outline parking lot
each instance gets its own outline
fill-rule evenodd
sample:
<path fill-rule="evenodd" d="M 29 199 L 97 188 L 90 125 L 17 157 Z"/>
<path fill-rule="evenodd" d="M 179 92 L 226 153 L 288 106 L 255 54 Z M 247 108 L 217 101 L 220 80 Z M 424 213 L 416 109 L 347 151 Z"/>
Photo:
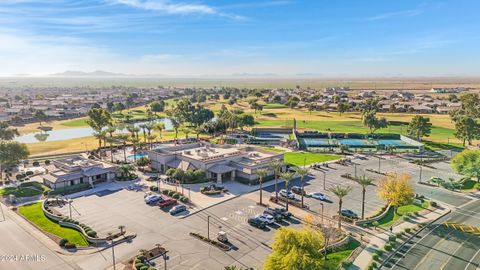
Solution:
<path fill-rule="evenodd" d="M 129 233 L 134 233 L 138 236 L 130 243 L 124 243 L 115 247 L 117 262 L 124 262 L 138 253 L 138 250 L 152 248 L 157 244 L 161 244 L 169 250 L 168 269 L 213 269 L 219 265 L 225 265 L 234 264 L 245 267 L 258 267 L 271 251 L 270 247 L 275 230 L 282 226 L 299 226 L 301 221 L 294 219 L 270 225 L 264 231 L 251 226 L 247 222 L 247 218 L 263 212 L 263 207 L 257 206 L 256 202 L 245 197 L 239 197 L 183 218 L 171 216 L 167 211 L 144 203 L 143 198 L 144 193 L 124 189 L 116 192 L 96 194 L 75 199 L 72 205 L 72 218 L 89 225 L 101 235 L 111 232 L 118 232 L 118 226 L 123 225 Z M 207 236 L 207 220 L 210 220 L 210 237 L 215 238 L 219 231 L 225 231 L 234 249 L 226 253 L 188 235 L 192 231 Z M 107 267 L 112 263 L 110 249 L 95 254 L 83 256 L 76 256 L 72 258 L 80 267 L 88 269 L 93 265 Z M 69 215 L 69 209 L 67 205 L 60 210 L 65 214 Z M 163 260 L 159 259 L 155 262 L 163 267 Z"/>

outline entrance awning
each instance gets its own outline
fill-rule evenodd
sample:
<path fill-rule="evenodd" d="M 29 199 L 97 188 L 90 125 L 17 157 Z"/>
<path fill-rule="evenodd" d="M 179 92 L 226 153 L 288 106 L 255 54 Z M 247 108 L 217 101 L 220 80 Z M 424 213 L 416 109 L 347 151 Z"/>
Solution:
<path fill-rule="evenodd" d="M 232 167 L 227 165 L 221 164 L 216 164 L 207 169 L 209 170 L 209 171 L 217 174 L 221 174 L 231 172 L 235 170 L 236 169 Z"/>

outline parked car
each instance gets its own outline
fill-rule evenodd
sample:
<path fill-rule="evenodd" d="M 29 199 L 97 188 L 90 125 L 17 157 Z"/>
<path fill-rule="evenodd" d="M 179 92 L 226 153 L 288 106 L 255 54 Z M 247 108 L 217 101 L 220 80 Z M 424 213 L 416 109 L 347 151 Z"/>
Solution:
<path fill-rule="evenodd" d="M 159 195 L 149 195 L 144 198 L 145 203 L 149 204 L 160 201 L 163 201 L 162 197 Z"/>
<path fill-rule="evenodd" d="M 310 193 L 306 196 L 323 201 L 327 200 L 327 196 L 324 194 L 317 192 L 312 192 L 314 193 Z"/>
<path fill-rule="evenodd" d="M 158 179 L 158 177 L 156 176 L 150 176 L 152 177 L 148 177 L 147 180 L 148 181 L 157 181 Z"/>
<path fill-rule="evenodd" d="M 164 208 L 177 204 L 177 201 L 174 199 L 167 199 L 165 200 L 164 200 L 158 203 L 158 204 L 160 208 Z"/>
<path fill-rule="evenodd" d="M 273 216 L 276 221 L 280 221 L 284 218 L 282 214 L 278 213 L 275 209 L 271 208 L 266 208 L 263 213 L 263 214 L 267 214 Z"/>
<path fill-rule="evenodd" d="M 289 218 L 293 216 L 291 213 L 284 208 L 275 208 L 274 210 L 285 218 Z"/>
<path fill-rule="evenodd" d="M 169 212 L 171 215 L 175 215 L 182 212 L 186 211 L 187 209 L 185 205 L 177 205 L 173 207 Z"/>
<path fill-rule="evenodd" d="M 266 214 L 258 214 L 260 215 L 256 215 L 255 218 L 257 218 L 263 221 L 268 224 L 273 224 L 275 221 L 273 216 Z"/>
<path fill-rule="evenodd" d="M 359 218 L 357 214 L 351 210 L 347 209 L 342 209 L 341 211 L 341 215 L 348 218 L 353 219 L 357 219 Z"/>
<path fill-rule="evenodd" d="M 252 226 L 260 229 L 265 229 L 266 227 L 266 223 L 263 221 L 257 218 L 253 217 L 248 219 L 248 223 Z"/>
<path fill-rule="evenodd" d="M 289 199 L 295 199 L 295 197 L 294 193 L 293 193 L 290 191 L 289 190 L 287 194 L 287 190 L 285 189 L 283 189 L 279 191 L 280 196 L 287 198 L 287 195 Z"/>
<path fill-rule="evenodd" d="M 298 195 L 302 195 L 303 192 L 303 195 L 307 195 L 306 194 L 305 190 L 302 190 L 302 188 L 298 186 L 293 186 L 291 189 L 292 192 Z"/>

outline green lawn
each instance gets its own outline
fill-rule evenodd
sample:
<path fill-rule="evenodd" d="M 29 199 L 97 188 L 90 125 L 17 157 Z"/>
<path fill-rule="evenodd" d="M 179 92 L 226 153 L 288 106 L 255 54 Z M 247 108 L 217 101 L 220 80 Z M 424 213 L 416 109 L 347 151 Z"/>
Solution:
<path fill-rule="evenodd" d="M 387 228 L 393 225 L 399 218 L 408 213 L 412 213 L 428 208 L 429 203 L 426 200 L 421 207 L 413 204 L 406 205 L 398 207 L 397 211 L 395 213 L 394 208 L 390 208 L 387 214 L 383 218 L 378 221 L 379 225 L 379 227 L 383 228 Z"/>
<path fill-rule="evenodd" d="M 289 106 L 283 105 L 285 104 L 275 103 L 268 103 L 263 105 L 263 109 L 279 109 L 286 108 Z"/>
<path fill-rule="evenodd" d="M 68 121 L 64 122 L 60 125 L 71 127 L 79 127 L 88 126 L 88 124 L 86 122 L 87 118 L 77 118 L 79 119 L 75 119 Z"/>
<path fill-rule="evenodd" d="M 297 121 L 297 128 L 304 128 L 322 131 L 342 132 L 353 133 L 367 133 L 369 132 L 368 128 L 364 127 L 360 120 L 348 121 L 330 121 L 326 119 L 325 121 Z M 408 123 L 391 121 L 387 128 L 378 130 L 377 133 L 388 133 L 405 134 L 407 129 Z M 455 138 L 454 134 L 454 130 L 433 125 L 431 133 L 431 138 L 442 139 L 451 138 Z M 259 120 L 257 126 L 293 126 L 293 121 L 287 120 Z"/>
<path fill-rule="evenodd" d="M 292 165 L 297 166 L 309 165 L 313 163 L 331 161 L 329 160 L 334 160 L 342 158 L 342 156 L 336 155 L 326 154 L 322 154 L 306 152 L 285 152 L 284 157 L 285 162 Z"/>
<path fill-rule="evenodd" d="M 271 147 L 258 146 L 260 147 L 258 148 L 264 149 L 268 151 L 277 152 L 285 152 L 287 151 L 282 149 Z"/>
<path fill-rule="evenodd" d="M 39 183 L 25 183 L 18 187 L 8 187 L 0 189 L 0 196 L 16 195 L 14 196 L 16 197 L 28 197 L 40 195 L 44 192 L 43 191 L 47 190 L 49 189 L 45 186 Z M 30 185 L 30 188 L 25 186 Z"/>
<path fill-rule="evenodd" d="M 51 220 L 45 216 L 41 208 L 41 202 L 32 204 L 19 207 L 19 213 L 27 219 L 35 224 L 43 230 L 47 232 L 69 240 L 69 242 L 76 244 L 78 246 L 88 246 L 88 243 L 81 233 L 75 230 L 68 228 L 62 227 L 57 223 Z"/>
<path fill-rule="evenodd" d="M 461 151 L 465 149 L 465 147 L 460 143 L 443 143 L 428 141 L 423 141 L 423 142 L 427 148 L 434 151 L 439 150 L 448 150 Z"/>
<path fill-rule="evenodd" d="M 355 240 L 351 240 L 348 244 L 339 251 L 337 251 L 333 253 L 328 254 L 327 259 L 323 268 L 321 269 L 330 270 L 339 269 L 339 268 L 344 260 L 346 260 L 355 249 L 360 246 L 359 242 Z"/>

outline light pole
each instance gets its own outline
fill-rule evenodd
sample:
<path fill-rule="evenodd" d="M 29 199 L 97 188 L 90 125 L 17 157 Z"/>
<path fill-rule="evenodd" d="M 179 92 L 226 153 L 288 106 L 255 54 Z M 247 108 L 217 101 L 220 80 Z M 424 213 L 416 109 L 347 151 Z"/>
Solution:
<path fill-rule="evenodd" d="M 3 208 L 1 202 L 0 204 L 0 210 L 2 214 L 3 220 L 1 221 L 5 221 L 6 220 L 5 217 Z"/>
<path fill-rule="evenodd" d="M 210 235 L 209 237 L 210 233 L 209 235 L 210 228 L 209 230 L 210 226 L 210 215 L 208 215 L 207 218 L 207 237 L 209 241 L 210 239 Z"/>
<path fill-rule="evenodd" d="M 116 270 L 115 256 L 114 247 L 114 242 L 112 237 L 112 233 L 108 233 L 108 237 L 110 238 L 112 250 L 112 256 L 113 270 Z"/>
<path fill-rule="evenodd" d="M 69 216 L 71 220 L 72 216 L 72 207 L 71 209 L 72 206 L 71 205 L 73 201 L 74 200 L 70 199 L 68 200 L 69 206 Z"/>
<path fill-rule="evenodd" d="M 382 172 L 381 171 L 381 159 L 379 155 L 378 157 L 378 173 Z"/>
<path fill-rule="evenodd" d="M 358 164 L 354 163 L 355 175 L 356 178 L 357 176 L 357 165 Z"/>
<path fill-rule="evenodd" d="M 323 226 L 324 223 L 324 204 L 323 203 L 319 204 L 321 205 L 321 222 Z"/>
<path fill-rule="evenodd" d="M 323 189 L 326 190 L 326 172 L 324 171 L 322 171 L 323 175 Z"/>

